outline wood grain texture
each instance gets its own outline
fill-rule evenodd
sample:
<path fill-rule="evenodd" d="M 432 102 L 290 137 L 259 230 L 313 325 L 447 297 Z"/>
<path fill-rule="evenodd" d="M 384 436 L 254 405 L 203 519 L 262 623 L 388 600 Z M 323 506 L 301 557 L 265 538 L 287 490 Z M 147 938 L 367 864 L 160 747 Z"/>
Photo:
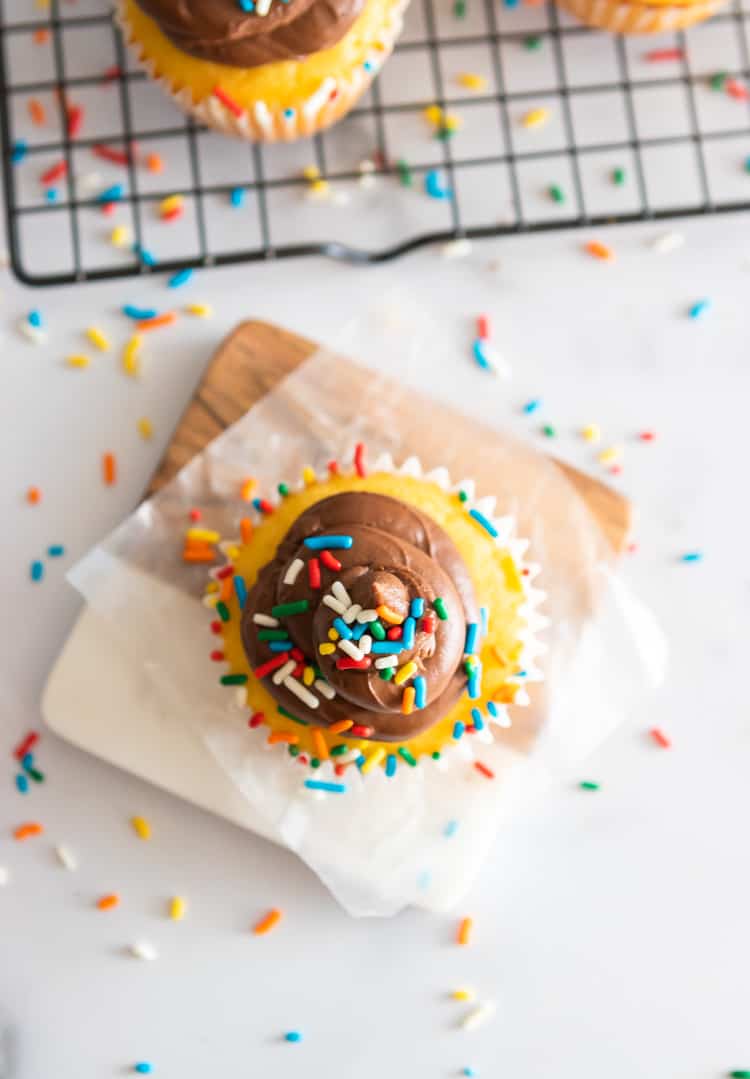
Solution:
<path fill-rule="evenodd" d="M 247 321 L 239 325 L 219 346 L 177 427 L 146 494 L 154 494 L 173 478 L 178 471 L 225 429 L 235 422 L 266 394 L 318 349 L 316 344 L 273 325 L 258 321 Z M 615 551 L 621 551 L 626 543 L 632 520 L 632 507 L 628 500 L 610 487 L 564 463 L 554 461 L 583 498 Z M 440 412 L 443 406 L 430 403 L 427 411 Z"/>

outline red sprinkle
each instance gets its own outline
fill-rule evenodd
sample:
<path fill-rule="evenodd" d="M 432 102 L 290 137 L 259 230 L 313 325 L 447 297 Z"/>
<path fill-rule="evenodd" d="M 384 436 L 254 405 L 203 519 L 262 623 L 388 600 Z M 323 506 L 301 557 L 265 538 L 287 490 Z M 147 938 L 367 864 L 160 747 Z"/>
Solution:
<path fill-rule="evenodd" d="M 338 461 L 334 460 L 329 461 L 327 466 L 329 474 L 333 476 L 339 474 L 339 470 Z"/>
<path fill-rule="evenodd" d="M 292 671 L 292 676 L 298 679 L 302 677 L 305 668 L 305 664 L 301 661 L 295 668 L 293 672 Z"/>
<path fill-rule="evenodd" d="M 734 79 L 730 79 L 725 82 L 725 87 L 727 94 L 736 100 L 750 100 L 750 91 L 741 83 Z"/>
<path fill-rule="evenodd" d="M 108 202 L 101 205 L 101 211 L 103 215 L 107 216 L 111 216 L 114 212 L 116 207 L 116 203 L 112 202 Z"/>
<path fill-rule="evenodd" d="M 256 668 L 253 673 L 256 678 L 261 678 L 266 676 L 281 667 L 289 660 L 290 656 L 289 652 L 284 652 Z"/>
<path fill-rule="evenodd" d="M 386 631 L 386 635 L 387 639 L 392 640 L 397 640 L 401 639 L 403 632 L 402 626 L 393 626 Z"/>
<path fill-rule="evenodd" d="M 224 660 L 225 656 L 224 652 L 219 650 L 215 650 L 210 653 L 210 657 L 212 661 L 219 662 Z"/>
<path fill-rule="evenodd" d="M 370 738 L 374 732 L 374 728 L 364 725 L 354 724 L 347 733 L 353 737 Z"/>
<path fill-rule="evenodd" d="M 300 755 L 297 759 L 298 763 L 304 765 L 308 764 L 308 758 L 304 755 Z"/>
<path fill-rule="evenodd" d="M 320 589 L 321 585 L 321 576 L 320 563 L 318 558 L 311 558 L 308 562 L 308 574 L 310 587 L 314 589 Z"/>
<path fill-rule="evenodd" d="M 650 430 L 646 430 L 639 433 L 639 440 L 647 442 L 654 441 L 656 437 L 656 433 Z"/>
<path fill-rule="evenodd" d="M 233 575 L 235 571 L 233 565 L 228 565 L 223 567 L 216 572 L 216 578 L 222 580 Z"/>
<path fill-rule="evenodd" d="M 120 78 L 122 74 L 122 69 L 117 65 L 113 65 L 105 70 L 102 76 L 102 82 L 106 84 Z"/>
<path fill-rule="evenodd" d="M 490 779 L 494 779 L 495 777 L 494 772 L 484 764 L 479 761 L 474 761 L 474 768 L 487 778 Z"/>
<path fill-rule="evenodd" d="M 103 144 L 97 144 L 92 147 L 93 154 L 100 158 L 116 164 L 127 166 L 130 162 L 130 157 L 128 153 L 122 150 L 110 147 Z"/>
<path fill-rule="evenodd" d="M 76 137 L 80 132 L 83 124 L 84 112 L 82 106 L 77 105 L 73 106 L 69 106 L 67 110 L 67 133 L 70 139 Z"/>
<path fill-rule="evenodd" d="M 214 97 L 216 97 L 230 112 L 237 117 L 242 117 L 244 113 L 244 109 L 219 86 L 215 86 L 212 92 Z"/>
<path fill-rule="evenodd" d="M 170 221 L 179 218 L 184 212 L 184 207 L 181 205 L 177 205 L 170 210 L 160 215 L 162 221 Z"/>
<path fill-rule="evenodd" d="M 477 336 L 484 341 L 489 340 L 491 334 L 491 330 L 489 316 L 484 314 L 477 317 Z"/>
<path fill-rule="evenodd" d="M 67 162 L 62 160 L 45 171 L 40 178 L 42 184 L 47 185 L 51 184 L 67 175 L 68 167 Z"/>
<path fill-rule="evenodd" d="M 638 548 L 638 544 L 635 542 L 631 542 L 625 548 L 627 553 L 633 553 L 637 552 Z"/>
<path fill-rule="evenodd" d="M 344 775 L 346 768 L 345 764 L 336 764 L 334 767 L 334 772 L 336 776 L 340 776 Z"/>
<path fill-rule="evenodd" d="M 40 736 L 38 732 L 30 731 L 16 747 L 13 752 L 13 756 L 20 761 L 38 742 Z"/>
<path fill-rule="evenodd" d="M 299 647 L 292 648 L 290 653 L 291 657 L 297 661 L 298 663 L 303 662 L 305 658 L 303 653 Z"/>
<path fill-rule="evenodd" d="M 261 512 L 268 515 L 273 513 L 274 509 L 273 505 L 269 501 L 265 499 L 258 499 L 258 507 Z"/>
<path fill-rule="evenodd" d="M 196 508 L 192 508 L 189 512 L 189 519 L 194 522 L 200 521 L 202 518 L 202 513 L 200 509 Z"/>
<path fill-rule="evenodd" d="M 423 617 L 421 625 L 423 632 L 430 634 L 434 632 L 435 626 L 435 620 L 432 615 L 427 615 Z"/>
<path fill-rule="evenodd" d="M 330 551 L 326 550 L 321 550 L 319 556 L 321 561 L 326 568 L 337 572 L 342 569 L 342 565 L 340 561 L 332 555 Z"/>
<path fill-rule="evenodd" d="M 253 729 L 257 728 L 265 722 L 265 717 L 263 712 L 257 712 L 252 715 L 248 722 L 248 726 Z"/>
<path fill-rule="evenodd" d="M 336 666 L 338 670 L 366 670 L 370 668 L 372 662 L 369 656 L 365 656 L 362 660 L 357 661 L 349 657 L 344 657 L 336 661 Z"/>
<path fill-rule="evenodd" d="M 653 740 L 661 747 L 666 749 L 671 747 L 671 740 L 658 728 L 653 728 L 649 732 Z"/>
<path fill-rule="evenodd" d="M 221 626 L 222 625 L 220 620 L 216 620 L 211 622 L 210 627 L 213 634 L 218 634 L 222 633 Z"/>
<path fill-rule="evenodd" d="M 673 48 L 669 49 L 662 49 L 652 50 L 646 53 L 644 57 L 648 62 L 656 62 L 678 60 L 684 59 L 685 55 L 684 51 L 679 48 Z"/>
<path fill-rule="evenodd" d="M 365 447 L 364 443 L 359 442 L 355 447 L 354 460 L 355 469 L 358 476 L 363 477 L 366 475 L 366 470 L 364 462 Z"/>

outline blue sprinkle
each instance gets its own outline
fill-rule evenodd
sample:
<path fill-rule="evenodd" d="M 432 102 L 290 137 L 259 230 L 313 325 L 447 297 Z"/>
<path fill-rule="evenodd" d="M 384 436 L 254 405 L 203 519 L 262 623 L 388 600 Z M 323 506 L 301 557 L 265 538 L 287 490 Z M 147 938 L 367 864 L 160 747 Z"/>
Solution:
<path fill-rule="evenodd" d="M 27 770 L 34 766 L 34 757 L 32 752 L 27 752 L 23 757 L 20 762 L 23 768 Z"/>
<path fill-rule="evenodd" d="M 388 754 L 386 759 L 385 772 L 386 777 L 391 778 L 396 773 L 397 767 L 397 757 L 393 754 Z"/>
<path fill-rule="evenodd" d="M 138 321 L 145 320 L 157 317 L 158 311 L 152 308 L 139 308 L 131 304 L 127 304 L 122 307 L 123 314 L 132 319 Z"/>
<path fill-rule="evenodd" d="M 31 581 L 38 582 L 44 577 L 44 566 L 42 562 L 38 560 L 34 560 L 31 564 L 30 571 Z"/>
<path fill-rule="evenodd" d="M 484 370 L 494 371 L 493 366 L 485 351 L 484 342 L 478 338 L 474 340 L 472 348 L 473 356 L 478 366 Z"/>
<path fill-rule="evenodd" d="M 15 779 L 16 786 L 20 794 L 26 794 L 29 789 L 29 781 L 25 774 L 16 774 Z"/>
<path fill-rule="evenodd" d="M 118 183 L 107 188 L 96 197 L 96 201 L 100 203 L 108 203 L 122 200 L 124 192 L 123 185 Z"/>
<path fill-rule="evenodd" d="M 472 622 L 467 625 L 467 628 L 464 653 L 470 655 L 476 652 L 476 647 L 479 627 L 477 623 Z"/>
<path fill-rule="evenodd" d="M 134 1071 L 139 1074 L 151 1074 L 153 1069 L 151 1063 L 144 1061 L 142 1061 L 135 1064 Z"/>
<path fill-rule="evenodd" d="M 397 641 L 387 640 L 385 641 L 374 641 L 371 647 L 371 654 L 376 655 L 389 655 L 394 654 L 398 655 L 404 648 L 402 641 Z"/>
<path fill-rule="evenodd" d="M 251 13 L 255 8 L 255 3 L 251 0 L 238 0 L 239 6 L 243 11 L 247 13 Z"/>
<path fill-rule="evenodd" d="M 240 208 L 244 204 L 246 192 L 242 187 L 234 187 L 230 193 L 230 203 L 233 208 Z"/>
<path fill-rule="evenodd" d="M 493 718 L 497 717 L 499 713 L 497 706 L 494 701 L 487 701 L 487 708 L 490 714 Z"/>
<path fill-rule="evenodd" d="M 440 170 L 434 169 L 426 172 L 424 184 L 425 191 L 431 198 L 442 200 L 452 198 L 453 193 L 450 188 L 446 186 Z"/>
<path fill-rule="evenodd" d="M 410 615 L 415 619 L 420 617 L 424 614 L 425 602 L 422 597 L 417 597 L 412 599 L 410 607 Z"/>
<path fill-rule="evenodd" d="M 424 677 L 420 675 L 413 679 L 413 684 L 415 691 L 415 698 L 414 705 L 416 709 L 421 709 L 425 707 L 426 701 L 426 681 Z"/>
<path fill-rule="evenodd" d="M 134 244 L 133 249 L 134 253 L 138 256 L 142 264 L 151 267 L 155 266 L 157 263 L 155 256 L 148 250 L 139 244 Z"/>
<path fill-rule="evenodd" d="M 531 414 L 537 411 L 541 407 L 542 401 L 541 399 L 532 399 L 527 402 L 523 407 L 522 411 L 526 414 Z"/>
<path fill-rule="evenodd" d="M 233 578 L 234 589 L 241 609 L 244 609 L 247 598 L 247 590 L 244 578 L 240 575 L 235 574 Z"/>
<path fill-rule="evenodd" d="M 481 696 L 481 673 L 479 669 L 474 668 L 468 678 L 468 694 L 470 699 L 475 700 Z"/>
<path fill-rule="evenodd" d="M 499 533 L 487 518 L 479 511 L 475 509 L 469 510 L 469 515 L 481 525 L 488 533 L 492 538 L 497 538 Z"/>
<path fill-rule="evenodd" d="M 472 1067 L 467 1066 L 462 1069 L 461 1075 L 469 1079 L 474 1079 L 479 1074 Z"/>
<path fill-rule="evenodd" d="M 479 708 L 472 708 L 471 715 L 475 730 L 480 731 L 484 729 L 485 724 L 481 712 Z"/>
<path fill-rule="evenodd" d="M 63 545 L 52 545 L 47 549 L 47 553 L 49 557 L 62 557 L 65 553 L 65 549 Z"/>
<path fill-rule="evenodd" d="M 708 299 L 702 299 L 690 307 L 689 312 L 689 317 L 692 319 L 699 319 L 711 306 L 711 301 Z"/>
<path fill-rule="evenodd" d="M 36 328 L 41 328 L 43 325 L 42 315 L 38 309 L 34 309 L 28 313 L 28 321 L 30 325 Z"/>
<path fill-rule="evenodd" d="M 368 72 L 374 70 L 374 65 L 371 60 L 366 60 L 363 64 L 364 70 Z"/>
<path fill-rule="evenodd" d="M 305 546 L 313 550 L 319 550 L 328 549 L 332 550 L 343 549 L 350 549 L 353 544 L 353 537 L 345 535 L 326 535 L 309 537 L 304 540 Z"/>
<path fill-rule="evenodd" d="M 465 731 L 465 726 L 463 722 L 459 720 L 454 725 L 453 729 L 452 736 L 454 740 L 460 740 L 463 735 Z"/>
<path fill-rule="evenodd" d="M 480 606 L 480 617 L 481 633 L 483 637 L 487 635 L 489 624 L 489 612 L 487 606 Z"/>
<path fill-rule="evenodd" d="M 523 678 L 527 677 L 527 672 L 524 670 L 521 670 L 517 671 L 515 676 L 519 678 Z"/>
<path fill-rule="evenodd" d="M 347 789 L 345 784 L 315 780 L 311 779 L 306 779 L 303 784 L 307 789 L 324 791 L 332 793 L 344 793 Z"/>
<path fill-rule="evenodd" d="M 351 639 L 355 641 L 359 641 L 369 628 L 367 623 L 356 623 L 351 630 Z"/>
<path fill-rule="evenodd" d="M 292 640 L 281 640 L 279 641 L 274 641 L 268 642 L 268 646 L 271 652 L 280 653 L 290 650 L 293 647 Z"/>
<path fill-rule="evenodd" d="M 416 623 L 413 617 L 407 617 L 403 624 L 401 642 L 404 649 L 411 649 L 414 645 L 415 639 Z"/>
<path fill-rule="evenodd" d="M 284 1038 L 287 1042 L 292 1043 L 298 1043 L 302 1041 L 302 1036 L 301 1032 L 297 1031 L 289 1031 L 285 1033 Z"/>
<path fill-rule="evenodd" d="M 295 114 L 295 110 L 292 108 L 288 108 L 284 110 L 284 114 L 285 118 L 289 119 L 293 118 Z M 288 0 L 284 0 L 284 2 L 288 2 Z"/>
<path fill-rule="evenodd" d="M 681 561 L 687 563 L 698 562 L 702 560 L 703 556 L 702 552 L 696 551 L 691 552 L 687 552 L 681 556 Z"/>
<path fill-rule="evenodd" d="M 59 191 L 55 188 L 47 188 L 45 192 L 45 197 L 48 202 L 52 203 L 57 202 L 59 195 Z"/>
<path fill-rule="evenodd" d="M 451 838 L 457 831 L 459 826 L 459 822 L 457 820 L 453 819 L 446 823 L 443 831 L 443 835 L 447 838 Z"/>
<path fill-rule="evenodd" d="M 341 617 L 337 617 L 332 624 L 334 629 L 336 629 L 342 639 L 351 640 L 353 636 L 352 630 L 348 626 Z"/>
<path fill-rule="evenodd" d="M 432 876 L 429 870 L 423 870 L 420 874 L 417 880 L 417 886 L 420 891 L 425 891 L 430 887 Z"/>
<path fill-rule="evenodd" d="M 170 288 L 178 288 L 190 281 L 194 272 L 192 268 L 187 267 L 177 272 L 170 277 L 167 282 L 167 286 Z"/>
<path fill-rule="evenodd" d="M 358 768 L 361 769 L 363 765 L 366 761 L 366 758 L 364 754 L 360 753 L 358 757 L 355 759 L 355 763 Z"/>
<path fill-rule="evenodd" d="M 17 140 L 13 145 L 11 153 L 11 162 L 14 164 L 19 164 L 26 157 L 28 149 L 27 144 L 25 140 Z"/>

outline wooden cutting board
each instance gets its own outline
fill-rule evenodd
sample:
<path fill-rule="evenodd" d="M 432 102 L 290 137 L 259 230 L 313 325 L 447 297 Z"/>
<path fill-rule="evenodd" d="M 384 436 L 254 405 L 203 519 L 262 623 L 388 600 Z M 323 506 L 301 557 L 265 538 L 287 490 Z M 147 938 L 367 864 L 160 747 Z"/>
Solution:
<path fill-rule="evenodd" d="M 246 321 L 237 326 L 219 346 L 178 425 L 151 482 L 147 494 L 153 494 L 171 480 L 180 469 L 228 427 L 235 422 L 286 376 L 318 350 L 317 344 L 271 324 L 258 321 Z M 562 462 L 554 461 L 585 500 L 615 551 L 620 552 L 626 543 L 632 519 L 632 506 L 626 498 L 605 484 Z M 440 404 L 429 402 L 430 424 L 436 430 L 442 422 L 455 428 L 457 414 Z M 350 378 L 356 378 L 348 368 Z"/>

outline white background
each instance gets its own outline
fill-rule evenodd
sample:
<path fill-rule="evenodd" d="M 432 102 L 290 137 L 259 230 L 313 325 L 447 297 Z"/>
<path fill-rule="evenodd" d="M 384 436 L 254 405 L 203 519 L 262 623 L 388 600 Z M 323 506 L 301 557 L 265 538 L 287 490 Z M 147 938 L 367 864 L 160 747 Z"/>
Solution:
<path fill-rule="evenodd" d="M 3 1079 L 107 1079 L 149 1059 L 158 1077 L 216 1076 L 447 1079 L 468 1064 L 490 1079 L 568 1076 L 578 1079 L 710 1079 L 750 1064 L 750 1022 L 747 1003 L 747 774 L 748 526 L 747 217 L 735 216 L 678 224 L 687 241 L 681 251 L 657 256 L 649 242 L 664 229 L 650 225 L 598 233 L 617 251 L 613 265 L 588 259 L 575 233 L 481 243 L 462 261 L 446 261 L 434 249 L 379 268 L 359 269 L 313 260 L 199 273 L 178 298 L 214 303 L 213 321 L 185 320 L 149 340 L 142 381 L 124 379 L 114 355 L 97 355 L 86 372 L 70 371 L 63 362 L 93 321 L 121 344 L 128 330 L 117 310 L 126 300 L 164 308 L 175 299 L 158 280 L 41 292 L 4 285 L 0 438 L 2 520 L 0 861 L 11 877 L 0 893 L 0 1020 L 7 1042 Z M 392 289 L 434 311 L 455 356 L 442 370 L 421 361 L 425 389 L 483 419 L 537 439 L 541 421 L 556 425 L 555 452 L 601 475 L 593 450 L 576 433 L 589 421 L 601 424 L 605 444 L 625 445 L 624 472 L 615 482 L 638 503 L 637 550 L 622 569 L 665 626 L 672 648 L 669 680 L 603 749 L 503 836 L 462 911 L 476 918 L 474 945 L 462 950 L 453 943 L 456 919 L 408 912 L 390 921 L 351 921 L 295 858 L 46 736 L 37 755 L 48 780 L 24 799 L 14 790 L 11 746 L 39 717 L 40 689 L 79 607 L 63 571 L 133 508 L 213 348 L 239 318 L 258 316 L 332 343 L 341 322 Z M 472 318 L 481 311 L 492 315 L 496 343 L 515 368 L 511 384 L 488 378 L 469 359 Z M 456 1028 L 464 1009 L 447 998 L 456 985 L 470 985 L 499 1004 L 495 1020 L 471 1035 Z M 34 305 L 44 311 L 49 344 L 37 349 L 19 336 L 15 323 Z M 49 564 L 44 582 L 31 585 L 28 563 L 57 541 L 68 548 L 64 564 Z M 270 905 L 284 908 L 284 922 L 270 937 L 254 939 L 248 928 Z M 111 490 L 100 483 L 100 454 L 110 448 L 120 459 L 120 480 Z M 145 965 L 122 953 L 136 938 L 153 941 L 161 958 Z M 26 818 L 44 822 L 46 835 L 17 845 L 10 830 Z M 174 893 L 186 896 L 190 911 L 182 924 L 166 919 L 167 901 Z M 81 868 L 69 875 L 54 859 L 57 841 L 75 850 Z M 153 823 L 151 843 L 138 841 L 127 822 L 137 812 Z M 97 896 L 119 891 L 121 908 L 105 915 L 94 908 Z M 671 751 L 658 750 L 646 733 L 657 725 L 674 740 Z M 144 414 L 153 420 L 156 438 L 147 445 L 134 428 Z M 704 296 L 714 304 L 699 322 L 685 312 Z M 31 483 L 42 487 L 43 503 L 29 508 L 22 496 Z M 523 417 L 520 405 L 532 396 L 545 399 L 537 416 Z M 700 565 L 678 561 L 686 549 L 705 553 Z M 280 1040 L 291 1027 L 304 1032 L 300 1046 Z M 581 777 L 600 781 L 599 793 L 580 792 Z M 634 438 L 645 427 L 659 436 L 648 446 Z"/>

